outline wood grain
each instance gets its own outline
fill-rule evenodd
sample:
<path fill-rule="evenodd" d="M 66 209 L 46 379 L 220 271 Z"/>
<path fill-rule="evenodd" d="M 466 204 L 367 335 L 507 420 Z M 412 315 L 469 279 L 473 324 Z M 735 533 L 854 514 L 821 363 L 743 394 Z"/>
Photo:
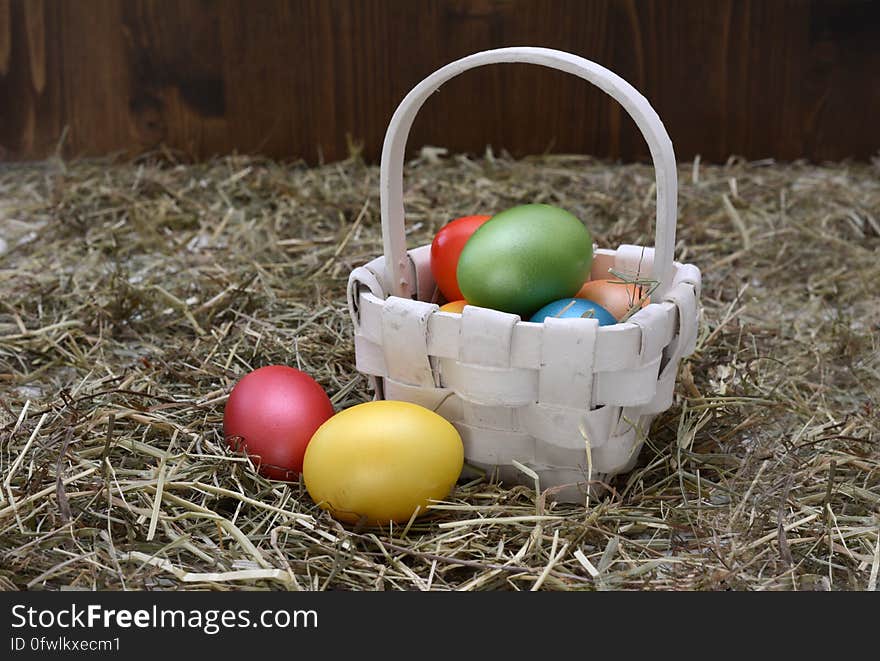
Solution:
<path fill-rule="evenodd" d="M 361 145 L 366 158 L 377 159 L 391 112 L 407 91 L 426 75 L 451 60 L 478 50 L 513 45 L 541 45 L 578 53 L 611 68 L 642 91 L 658 111 L 674 141 L 678 158 L 723 161 L 733 154 L 749 158 L 870 159 L 880 147 L 880 3 L 869 0 L 539 0 L 175 0 L 0 0 L 0 160 L 43 158 L 60 148 L 66 158 L 113 153 L 136 154 L 164 145 L 194 159 L 238 151 L 313 162 L 347 157 L 352 143 Z M 482 152 L 487 143 L 518 155 L 545 151 L 582 152 L 613 159 L 646 159 L 647 147 L 620 106 L 575 78 L 525 65 L 505 65 L 476 70 L 448 83 L 426 104 L 413 129 L 410 148 L 432 143 L 460 151 Z"/>

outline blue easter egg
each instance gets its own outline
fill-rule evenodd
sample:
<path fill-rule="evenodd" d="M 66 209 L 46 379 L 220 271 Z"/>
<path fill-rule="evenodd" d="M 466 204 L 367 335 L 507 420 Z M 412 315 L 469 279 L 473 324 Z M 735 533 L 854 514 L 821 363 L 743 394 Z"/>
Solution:
<path fill-rule="evenodd" d="M 530 318 L 530 322 L 542 322 L 548 317 L 572 318 L 583 317 L 594 318 L 598 320 L 600 326 L 612 325 L 617 323 L 615 317 L 606 309 L 594 302 L 587 299 L 573 298 L 567 298 L 554 301 L 546 305 L 539 310 Z"/>

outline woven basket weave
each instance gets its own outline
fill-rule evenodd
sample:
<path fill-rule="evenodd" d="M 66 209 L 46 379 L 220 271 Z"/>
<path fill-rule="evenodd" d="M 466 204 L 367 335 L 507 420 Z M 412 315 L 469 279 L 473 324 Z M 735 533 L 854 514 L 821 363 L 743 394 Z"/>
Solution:
<path fill-rule="evenodd" d="M 357 370 L 371 377 L 376 398 L 410 401 L 436 411 L 455 425 L 463 439 L 467 464 L 493 473 L 506 482 L 535 484 L 523 465 L 538 475 L 541 488 L 553 487 L 557 500 L 580 501 L 590 486 L 632 467 L 655 415 L 670 407 L 679 360 L 693 351 L 697 335 L 700 271 L 695 265 L 673 263 L 677 198 L 677 177 L 672 143 L 649 102 L 623 79 L 591 61 L 563 52 L 540 48 L 518 47 L 479 52 L 443 67 L 418 84 L 401 103 L 392 117 L 385 139 L 381 161 L 380 188 L 384 254 L 350 273 L 347 300 L 354 325 Z M 657 210 L 655 248 L 623 245 L 614 250 L 595 249 L 590 279 L 607 279 L 609 270 L 658 281 L 650 303 L 623 323 L 600 327 L 594 318 L 549 318 L 541 324 L 523 321 L 517 315 L 467 305 L 461 315 L 438 311 L 430 265 L 430 245 L 406 250 L 403 199 L 403 167 L 406 138 L 422 103 L 448 79 L 477 66 L 505 62 L 532 63 L 565 71 L 595 84 L 619 102 L 632 117 L 648 143 L 656 172 Z"/>

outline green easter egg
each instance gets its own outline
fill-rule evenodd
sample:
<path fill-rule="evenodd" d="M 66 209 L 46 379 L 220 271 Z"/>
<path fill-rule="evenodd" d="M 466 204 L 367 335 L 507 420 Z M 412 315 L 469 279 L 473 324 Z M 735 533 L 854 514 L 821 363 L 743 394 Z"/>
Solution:
<path fill-rule="evenodd" d="M 514 313 L 526 318 L 550 301 L 574 296 L 588 277 L 592 262 L 592 236 L 579 219 L 563 209 L 543 204 L 532 204 L 514 207 L 496 215 L 477 229 L 464 246 L 457 267 L 457 278 L 462 294 L 469 304 Z"/>

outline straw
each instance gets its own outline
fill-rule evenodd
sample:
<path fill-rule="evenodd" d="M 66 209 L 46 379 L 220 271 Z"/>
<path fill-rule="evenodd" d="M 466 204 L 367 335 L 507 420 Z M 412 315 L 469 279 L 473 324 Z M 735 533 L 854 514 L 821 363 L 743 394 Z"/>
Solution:
<path fill-rule="evenodd" d="M 270 363 L 297 366 L 315 377 L 340 410 L 372 398 L 368 382 L 355 370 L 351 326 L 344 297 L 347 273 L 381 253 L 377 168 L 355 159 L 316 167 L 237 156 L 196 164 L 181 162 L 168 150 L 132 162 L 90 161 L 5 165 L 0 172 L 0 269 L 0 589 L 667 590 L 876 589 L 880 554 L 880 304 L 880 165 L 749 162 L 734 158 L 724 165 L 681 163 L 677 260 L 698 264 L 703 274 L 701 331 L 696 353 L 681 366 L 673 407 L 656 419 L 633 471 L 612 479 L 605 494 L 580 505 L 559 505 L 540 487 L 498 485 L 490 476 L 467 481 L 417 519 L 380 530 L 342 526 L 313 504 L 301 483 L 270 482 L 226 446 L 222 432 L 223 405 L 230 389 L 245 372 Z M 580 156 L 550 155 L 516 161 L 502 152 L 481 158 L 428 149 L 408 166 L 406 204 L 410 246 L 423 245 L 452 218 L 540 201 L 566 208 L 585 222 L 600 247 L 653 243 L 653 173 L 649 165 L 615 165 Z"/>

